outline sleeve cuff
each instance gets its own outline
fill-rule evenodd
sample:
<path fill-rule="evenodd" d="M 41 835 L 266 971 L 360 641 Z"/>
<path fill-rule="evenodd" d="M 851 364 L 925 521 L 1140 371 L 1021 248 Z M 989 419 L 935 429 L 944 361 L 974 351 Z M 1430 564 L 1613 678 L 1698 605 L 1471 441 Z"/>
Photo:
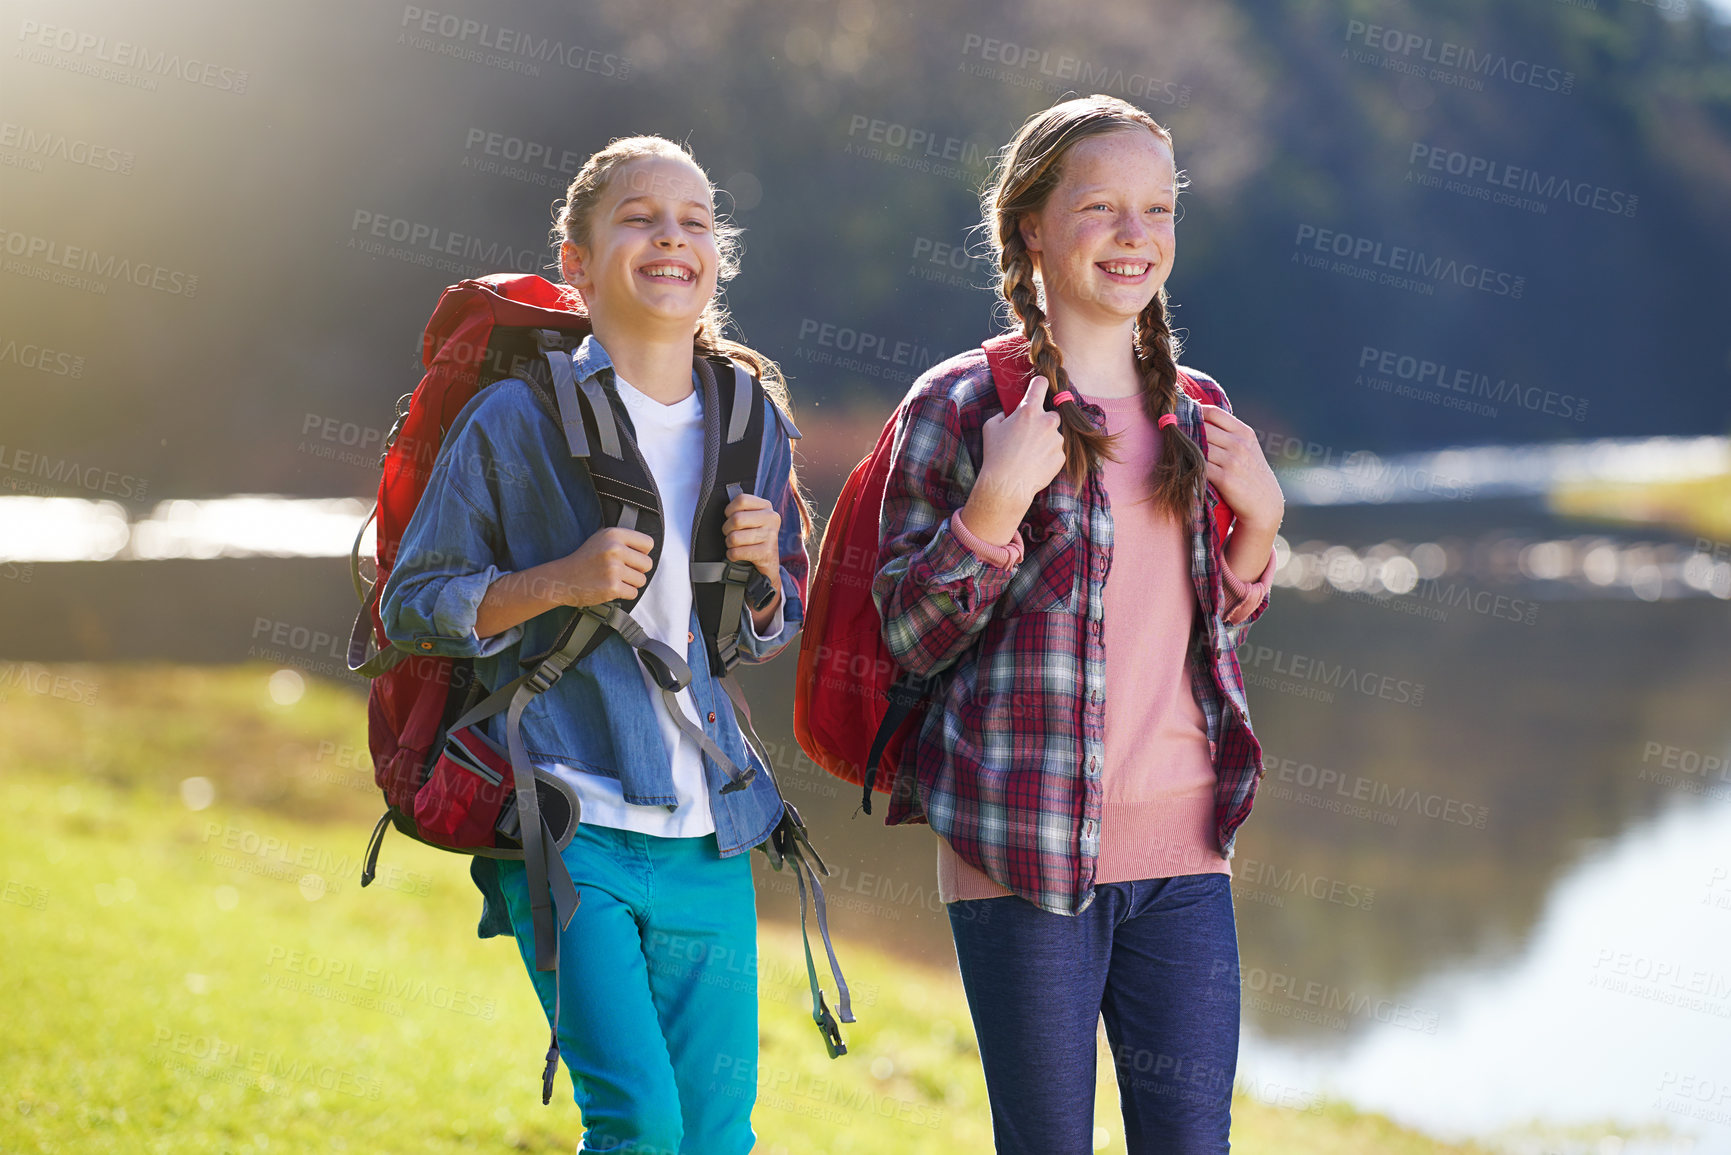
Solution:
<path fill-rule="evenodd" d="M 994 545 L 985 541 L 966 526 L 961 516 L 961 511 L 957 510 L 950 516 L 951 530 L 958 540 L 986 564 L 999 568 L 1006 568 L 1019 565 L 1024 555 L 1024 543 L 1019 529 L 1008 545 Z"/>
<path fill-rule="evenodd" d="M 1272 548 L 1269 558 L 1260 576 L 1248 583 L 1241 580 L 1223 558 L 1221 564 L 1223 585 L 1230 599 L 1230 605 L 1223 617 L 1228 624 L 1237 624 L 1248 618 L 1266 597 L 1276 564 L 1275 554 Z"/>
<path fill-rule="evenodd" d="M 771 642 L 778 638 L 785 628 L 785 608 L 787 599 L 784 591 L 777 599 L 775 610 L 771 625 L 767 633 L 760 632 L 748 607 L 746 612 L 748 626 L 754 638 L 760 642 Z"/>
<path fill-rule="evenodd" d="M 490 565 L 481 572 L 450 578 L 440 590 L 434 606 L 432 624 L 436 634 L 448 638 L 468 638 L 474 646 L 473 656 L 484 657 L 498 653 L 518 641 L 522 635 L 521 624 L 486 639 L 479 638 L 474 629 L 479 606 L 491 584 L 504 574 L 496 566 Z"/>

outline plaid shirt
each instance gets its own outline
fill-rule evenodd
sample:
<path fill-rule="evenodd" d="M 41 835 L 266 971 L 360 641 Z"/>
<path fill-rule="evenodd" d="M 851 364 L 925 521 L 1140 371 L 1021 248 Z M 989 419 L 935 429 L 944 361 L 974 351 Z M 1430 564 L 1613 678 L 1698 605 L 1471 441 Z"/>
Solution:
<path fill-rule="evenodd" d="M 949 520 L 970 493 L 982 455 L 982 423 L 1001 408 L 983 350 L 977 348 L 927 370 L 897 409 L 892 461 L 882 507 L 874 596 L 887 646 L 904 669 L 919 676 L 945 671 L 921 725 L 904 748 L 885 823 L 928 822 L 964 860 L 1043 909 L 1073 915 L 1092 903 L 1098 854 L 1104 756 L 1104 587 L 1112 559 L 1113 518 L 1100 472 L 1091 471 L 1080 491 L 1061 473 L 1034 500 L 1020 528 L 1026 551 L 1020 564 L 990 566 L 957 538 Z M 1262 774 L 1261 748 L 1251 729 L 1237 648 L 1266 601 L 1236 625 L 1224 621 L 1223 560 L 1211 520 L 1217 497 L 1211 485 L 1189 510 L 1190 572 L 1201 609 L 1187 660 L 1192 686 L 1203 713 L 1216 776 L 1216 835 L 1228 857 Z M 1183 429 L 1200 445 L 1206 445 L 1201 407 L 1181 389 L 1176 412 Z M 1219 407 L 1231 409 L 1217 382 L 1187 369 Z M 1082 401 L 1084 412 L 1103 422 L 1101 407 Z"/>

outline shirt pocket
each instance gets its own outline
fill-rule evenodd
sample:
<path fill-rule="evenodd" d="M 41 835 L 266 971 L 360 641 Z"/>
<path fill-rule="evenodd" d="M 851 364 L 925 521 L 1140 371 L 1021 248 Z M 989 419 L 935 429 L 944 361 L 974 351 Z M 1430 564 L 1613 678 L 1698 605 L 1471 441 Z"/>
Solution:
<path fill-rule="evenodd" d="M 1020 527 L 1024 543 L 1024 559 L 998 601 L 998 613 L 1004 617 L 1036 613 L 1076 612 L 1080 603 L 1083 549 L 1079 528 L 1079 512 L 1073 496 L 1049 496 L 1049 492 L 1038 497 Z"/>

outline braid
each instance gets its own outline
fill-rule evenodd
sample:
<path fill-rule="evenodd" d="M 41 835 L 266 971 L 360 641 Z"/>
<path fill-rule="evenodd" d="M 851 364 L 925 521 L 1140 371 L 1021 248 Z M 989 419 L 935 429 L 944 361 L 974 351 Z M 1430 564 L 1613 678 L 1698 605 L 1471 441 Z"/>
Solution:
<path fill-rule="evenodd" d="M 1034 264 L 1017 227 L 1012 223 L 1001 238 L 1001 290 L 1021 324 L 1023 334 L 1030 341 L 1030 358 L 1037 373 L 1047 378 L 1051 396 L 1069 389 L 1069 379 L 1063 366 L 1062 353 L 1053 337 L 1046 314 L 1039 304 L 1034 284 Z M 1072 399 L 1057 406 L 1065 448 L 1065 475 L 1072 485 L 1080 486 L 1087 473 L 1096 466 L 1101 455 L 1116 461 L 1113 450 L 1117 437 L 1098 430 Z"/>
<path fill-rule="evenodd" d="M 1164 414 L 1175 412 L 1178 390 L 1177 341 L 1168 324 L 1166 290 L 1163 286 L 1137 318 L 1135 343 L 1141 369 L 1143 410 L 1152 421 Z M 1207 462 L 1199 446 L 1176 424 L 1163 431 L 1164 448 L 1149 480 L 1154 499 L 1181 519 L 1187 514 L 1192 494 L 1199 488 Z"/>

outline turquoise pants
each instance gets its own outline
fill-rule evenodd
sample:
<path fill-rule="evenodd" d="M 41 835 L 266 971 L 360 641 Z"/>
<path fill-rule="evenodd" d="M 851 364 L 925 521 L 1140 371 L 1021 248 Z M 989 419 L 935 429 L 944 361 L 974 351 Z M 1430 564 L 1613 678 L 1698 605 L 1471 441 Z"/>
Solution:
<path fill-rule="evenodd" d="M 749 853 L 722 859 L 715 837 L 667 838 L 584 824 L 563 852 L 581 902 L 560 940 L 558 1040 L 586 1128 L 581 1151 L 645 1155 L 745 1155 L 755 1144 L 749 1117 L 756 1097 L 758 1048 L 756 914 Z M 520 862 L 499 861 L 498 878 L 524 961 L 550 1023 L 554 1014 L 554 972 L 535 971 L 532 922 L 524 868 Z"/>

